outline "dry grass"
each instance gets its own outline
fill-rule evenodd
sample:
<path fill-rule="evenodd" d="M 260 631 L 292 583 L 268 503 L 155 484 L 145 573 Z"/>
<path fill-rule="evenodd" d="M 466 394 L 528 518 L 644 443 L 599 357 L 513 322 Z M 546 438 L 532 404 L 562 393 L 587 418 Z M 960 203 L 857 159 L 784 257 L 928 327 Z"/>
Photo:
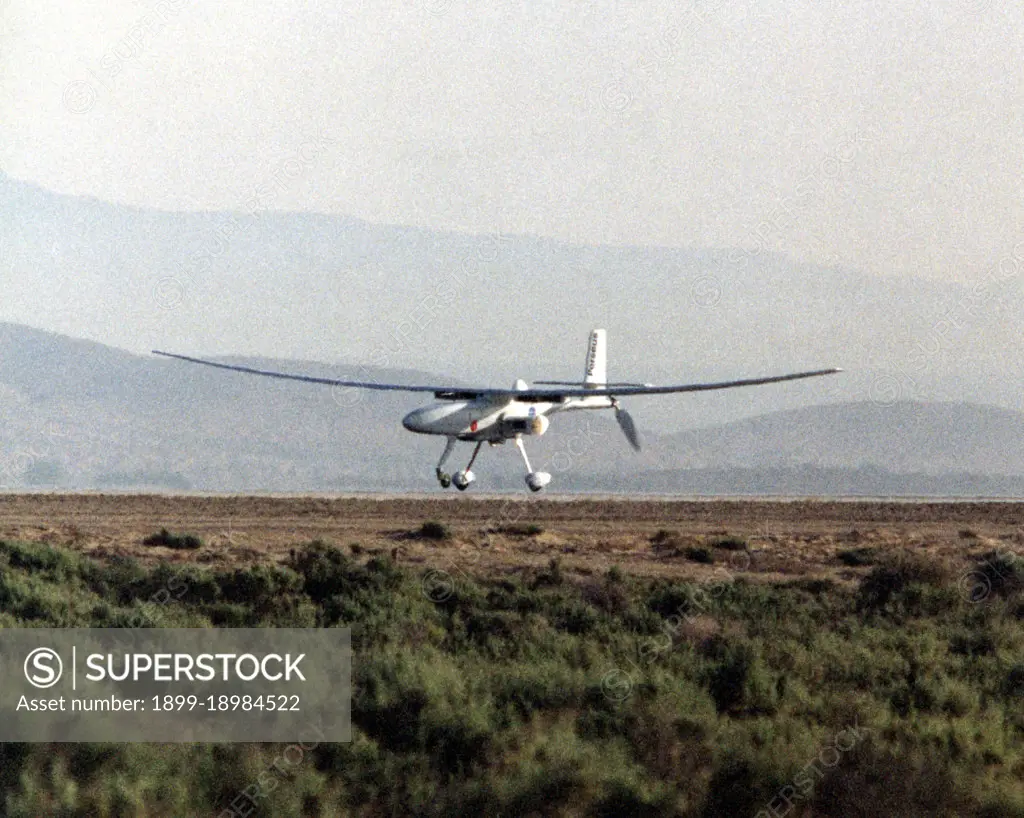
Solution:
<path fill-rule="evenodd" d="M 489 498 L 443 495 L 433 498 L 375 497 L 362 498 L 103 495 L 0 495 L 0 537 L 65 546 L 97 556 L 132 555 L 143 561 L 200 561 L 220 568 L 270 559 L 282 561 L 294 546 L 319 538 L 347 548 L 356 542 L 367 554 L 395 551 L 400 562 L 480 573 L 503 573 L 544 566 L 556 556 L 568 575 L 595 576 L 618 564 L 628 573 L 683 579 L 713 579 L 723 572 L 771 580 L 827 576 L 839 581 L 857 580 L 872 569 L 842 555 L 857 547 L 881 557 L 905 550 L 945 560 L 954 571 L 983 550 L 1019 547 L 1024 503 L 938 503 L 711 501 L 704 502 L 612 499 Z M 147 549 L 139 543 L 163 528 L 193 534 L 207 544 L 198 554 Z M 687 549 L 712 546 L 726 538 L 745 541 L 749 551 L 715 549 L 715 563 L 707 564 L 687 559 Z M 437 521 L 452 533 L 450 539 L 433 540 L 404 536 L 396 543 L 396 533 L 419 532 L 428 521 Z"/>

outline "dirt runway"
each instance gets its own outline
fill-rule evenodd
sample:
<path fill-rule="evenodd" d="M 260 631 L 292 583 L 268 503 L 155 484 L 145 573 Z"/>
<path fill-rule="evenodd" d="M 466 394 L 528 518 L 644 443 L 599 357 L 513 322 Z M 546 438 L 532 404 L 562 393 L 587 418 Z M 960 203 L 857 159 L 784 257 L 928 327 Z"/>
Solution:
<path fill-rule="evenodd" d="M 842 581 L 856 580 L 866 569 L 843 558 L 845 552 L 864 548 L 875 553 L 900 548 L 940 555 L 967 565 L 969 558 L 1003 548 L 1021 554 L 1024 541 L 1024 502 L 948 502 L 689 500 L 567 497 L 563 498 L 448 496 L 441 497 L 349 496 L 217 496 L 110 494 L 0 494 L 0 537 L 65 546 L 101 558 L 120 554 L 148 561 L 191 561 L 221 567 L 285 559 L 290 550 L 320 538 L 358 556 L 386 552 L 402 564 L 491 575 L 542 566 L 557 557 L 564 570 L 580 575 L 597 574 L 617 564 L 627 573 L 705 579 L 727 572 L 765 579 L 827 576 Z M 192 552 L 144 545 L 142 540 L 161 529 L 200 536 L 204 547 Z M 426 521 L 442 522 L 452 536 L 437 541 L 416 535 Z"/>

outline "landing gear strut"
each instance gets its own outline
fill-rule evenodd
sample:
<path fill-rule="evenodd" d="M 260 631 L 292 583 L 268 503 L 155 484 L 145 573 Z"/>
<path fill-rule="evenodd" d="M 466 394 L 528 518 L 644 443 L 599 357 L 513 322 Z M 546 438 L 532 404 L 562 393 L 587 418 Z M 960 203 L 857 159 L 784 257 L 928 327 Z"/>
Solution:
<path fill-rule="evenodd" d="M 446 446 L 436 467 L 436 476 L 442 488 L 446 488 L 450 487 L 452 480 L 451 475 L 443 471 L 443 466 L 454 450 L 457 440 L 455 436 L 448 436 Z"/>
<path fill-rule="evenodd" d="M 455 487 L 461 491 L 465 491 L 475 480 L 475 476 L 471 469 L 479 453 L 484 441 L 478 441 L 466 468 L 451 474 L 444 471 L 444 465 L 454 451 L 457 441 L 456 436 L 449 436 L 444 450 L 436 468 L 436 476 L 442 488 L 448 488 L 454 483 Z M 515 443 L 523 459 L 527 469 L 525 480 L 527 485 L 532 492 L 539 492 L 550 483 L 552 477 L 549 473 L 533 470 L 521 438 L 518 434 L 515 438 Z"/>
<path fill-rule="evenodd" d="M 457 472 L 453 475 L 453 481 L 456 487 L 461 491 L 465 491 L 475 479 L 475 474 L 470 470 L 483 444 L 483 441 L 479 441 L 476 446 L 468 464 L 465 469 Z"/>
<path fill-rule="evenodd" d="M 521 454 L 527 468 L 527 473 L 525 480 L 527 485 L 532 492 L 538 492 L 551 482 L 551 474 L 544 472 L 534 472 L 526 454 L 525 448 L 520 435 L 515 436 L 515 443 Z"/>

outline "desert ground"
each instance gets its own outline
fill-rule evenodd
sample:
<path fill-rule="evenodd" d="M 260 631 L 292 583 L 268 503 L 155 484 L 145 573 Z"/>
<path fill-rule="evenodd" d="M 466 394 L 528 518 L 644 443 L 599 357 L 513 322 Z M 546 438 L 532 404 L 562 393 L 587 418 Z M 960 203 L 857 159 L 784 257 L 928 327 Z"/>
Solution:
<path fill-rule="evenodd" d="M 219 567 L 285 560 L 291 549 L 319 539 L 363 555 L 387 552 L 405 566 L 468 574 L 498 574 L 546 565 L 555 557 L 568 574 L 591 575 L 616 566 L 632 574 L 703 580 L 729 574 L 770 581 L 791 578 L 827 577 L 840 582 L 856 581 L 867 569 L 842 555 L 861 548 L 877 552 L 899 548 L 940 556 L 968 567 L 971 558 L 1000 549 L 1020 553 L 1024 537 L 1024 502 L 920 502 L 792 500 L 697 500 L 455 495 L 439 496 L 214 496 L 115 494 L 0 494 L 0 538 L 62 545 L 99 558 L 120 555 L 151 561 L 192 561 Z M 143 544 L 144 539 L 162 529 L 199 536 L 204 546 L 193 552 Z M 451 534 L 443 540 L 419 536 L 420 528 L 428 521 L 441 522 Z M 709 548 L 713 562 L 694 560 L 694 549 Z"/>
<path fill-rule="evenodd" d="M 841 815 L 1024 816 L 1022 575 L 1024 502 L 774 501 L 460 495 L 438 492 L 436 496 L 0 495 L 0 569 L 4 627 L 349 627 L 354 645 L 351 742 L 312 744 L 293 765 L 266 778 L 283 757 L 281 744 L 0 744 L 3 816 L 70 815 L 435 815 L 837 816 Z M 98 562 L 49 553 L 31 542 L 74 549 Z M 287 562 L 288 571 L 262 570 L 271 562 Z"/>

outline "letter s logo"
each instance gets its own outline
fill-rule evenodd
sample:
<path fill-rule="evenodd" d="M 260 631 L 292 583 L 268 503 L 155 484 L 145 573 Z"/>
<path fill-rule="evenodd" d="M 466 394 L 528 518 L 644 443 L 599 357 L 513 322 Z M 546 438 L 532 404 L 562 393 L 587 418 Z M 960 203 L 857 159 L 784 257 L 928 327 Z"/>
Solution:
<path fill-rule="evenodd" d="M 36 688 L 50 688 L 59 681 L 63 672 L 63 666 L 59 655 L 53 649 L 44 647 L 35 649 L 27 655 L 24 665 L 25 678 Z"/>

